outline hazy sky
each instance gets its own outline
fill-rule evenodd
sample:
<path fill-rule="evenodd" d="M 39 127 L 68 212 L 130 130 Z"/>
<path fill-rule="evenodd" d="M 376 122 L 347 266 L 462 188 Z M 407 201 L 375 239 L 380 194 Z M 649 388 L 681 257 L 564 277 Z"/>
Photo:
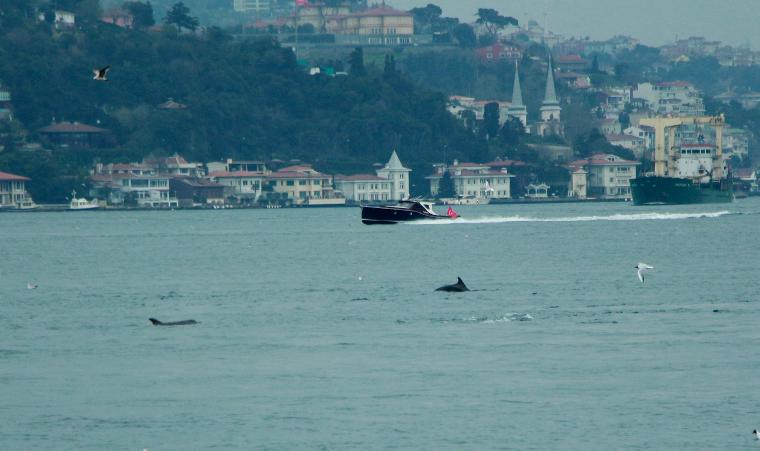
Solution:
<path fill-rule="evenodd" d="M 753 49 L 760 49 L 760 27 L 757 22 L 760 17 L 760 0 L 431 0 L 386 0 L 388 4 L 400 9 L 407 9 L 433 3 L 444 9 L 444 15 L 457 17 L 470 22 L 479 7 L 492 7 L 502 14 L 514 16 L 521 22 L 533 19 L 543 23 L 544 12 L 548 11 L 549 29 L 565 36 L 589 36 L 594 39 L 605 39 L 618 34 L 630 35 L 641 39 L 643 44 L 658 45 L 673 41 L 675 37 L 702 36 L 734 45 L 750 44 Z"/>

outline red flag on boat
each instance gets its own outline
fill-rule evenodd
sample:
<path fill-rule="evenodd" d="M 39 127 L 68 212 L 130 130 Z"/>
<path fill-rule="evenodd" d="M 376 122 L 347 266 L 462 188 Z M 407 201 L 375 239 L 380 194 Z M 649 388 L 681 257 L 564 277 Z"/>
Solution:
<path fill-rule="evenodd" d="M 296 0 L 296 6 L 306 6 L 308 4 L 308 0 Z"/>
<path fill-rule="evenodd" d="M 448 209 L 447 214 L 451 219 L 455 219 L 459 216 L 449 205 Z"/>

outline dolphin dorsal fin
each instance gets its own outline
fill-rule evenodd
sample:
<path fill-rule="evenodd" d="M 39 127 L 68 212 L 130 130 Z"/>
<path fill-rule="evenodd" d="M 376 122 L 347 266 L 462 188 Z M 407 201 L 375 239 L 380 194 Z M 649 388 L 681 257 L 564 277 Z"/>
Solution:
<path fill-rule="evenodd" d="M 464 284 L 464 283 L 461 278 L 462 277 L 458 277 L 458 283 L 460 284 Z"/>

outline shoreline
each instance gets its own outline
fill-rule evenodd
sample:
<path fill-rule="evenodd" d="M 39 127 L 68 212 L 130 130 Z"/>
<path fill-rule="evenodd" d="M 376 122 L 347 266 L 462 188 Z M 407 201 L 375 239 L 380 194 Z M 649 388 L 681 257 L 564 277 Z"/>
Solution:
<path fill-rule="evenodd" d="M 248 210 L 252 209 L 263 210 L 295 209 L 348 208 L 359 208 L 365 205 L 380 205 L 384 203 L 368 203 L 364 204 L 354 203 L 347 203 L 343 205 L 307 205 L 274 207 L 260 206 L 228 206 L 220 208 L 215 208 L 207 206 L 199 207 L 144 208 L 134 207 L 104 207 L 93 209 L 71 210 L 67 204 L 41 204 L 36 208 L 27 209 L 7 208 L 0 208 L 0 213 L 22 213 L 77 212 L 155 211 L 189 211 L 209 210 L 213 211 L 220 210 Z M 456 204 L 456 206 L 478 206 L 523 204 L 554 204 L 577 203 L 623 203 L 631 201 L 624 199 L 584 199 L 562 198 L 550 198 L 546 199 L 503 199 L 481 204 Z M 435 202 L 435 206 L 446 206 L 452 204 L 444 204 Z"/>

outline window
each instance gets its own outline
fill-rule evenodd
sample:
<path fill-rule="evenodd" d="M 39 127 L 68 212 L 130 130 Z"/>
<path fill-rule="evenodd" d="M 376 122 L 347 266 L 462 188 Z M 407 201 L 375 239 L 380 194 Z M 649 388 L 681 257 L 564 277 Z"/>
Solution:
<path fill-rule="evenodd" d="M 294 181 L 292 180 L 288 180 L 287 182 L 287 186 L 294 186 Z"/>
<path fill-rule="evenodd" d="M 317 179 L 318 180 L 313 180 L 313 184 L 316 185 L 320 185 L 321 183 L 321 181 Z"/>
<path fill-rule="evenodd" d="M 307 182 L 305 181 L 307 180 L 299 180 L 299 186 L 305 186 Z"/>
<path fill-rule="evenodd" d="M 612 177 L 610 177 L 609 180 L 610 183 L 614 183 L 614 178 Z"/>
<path fill-rule="evenodd" d="M 308 194 L 308 193 L 304 191 L 300 191 L 302 192 L 299 192 L 299 197 L 302 199 L 306 199 Z"/>

